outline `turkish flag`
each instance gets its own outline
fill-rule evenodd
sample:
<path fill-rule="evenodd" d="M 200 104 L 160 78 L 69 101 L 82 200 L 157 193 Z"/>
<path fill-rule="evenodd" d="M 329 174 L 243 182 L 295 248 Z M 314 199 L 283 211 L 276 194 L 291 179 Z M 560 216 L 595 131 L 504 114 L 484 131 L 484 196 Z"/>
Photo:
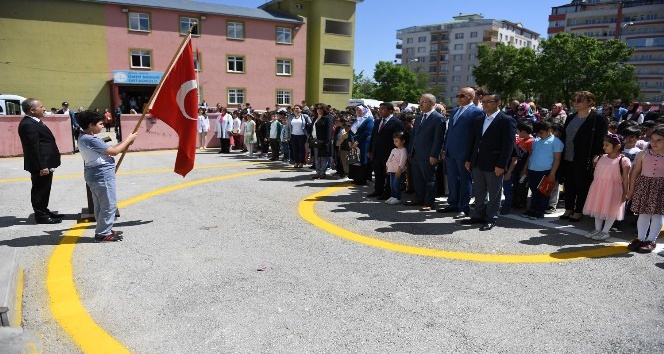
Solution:
<path fill-rule="evenodd" d="M 166 123 L 175 130 L 179 137 L 178 149 L 174 171 L 184 177 L 187 173 L 193 169 L 197 142 L 198 92 L 191 41 L 192 37 L 188 36 L 170 70 L 165 73 L 165 78 L 155 94 L 155 98 L 149 108 L 150 114 Z"/>

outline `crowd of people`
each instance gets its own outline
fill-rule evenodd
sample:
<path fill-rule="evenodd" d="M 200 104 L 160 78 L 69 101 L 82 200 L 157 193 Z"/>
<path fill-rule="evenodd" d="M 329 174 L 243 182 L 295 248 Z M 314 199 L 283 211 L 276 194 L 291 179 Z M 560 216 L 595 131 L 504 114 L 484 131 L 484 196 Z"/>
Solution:
<path fill-rule="evenodd" d="M 376 107 L 360 105 L 338 110 L 323 103 L 297 105 L 257 111 L 248 103 L 231 108 L 200 106 L 198 128 L 202 149 L 208 131 L 213 128 L 220 141 L 220 155 L 239 151 L 251 158 L 267 158 L 301 169 L 306 166 L 314 170 L 311 179 L 337 179 L 363 186 L 372 181 L 373 188 L 365 197 L 450 215 L 461 224 L 478 224 L 483 231 L 494 229 L 501 215 L 517 212 L 523 217 L 535 220 L 556 212 L 559 205 L 565 205 L 559 219 L 575 224 L 585 217 L 594 217 L 594 228 L 585 236 L 595 240 L 606 240 L 614 230 L 621 228 L 626 217 L 637 215 L 637 235 L 628 246 L 631 251 L 651 252 L 664 222 L 664 113 L 645 103 L 632 102 L 624 108 L 619 100 L 599 105 L 591 91 L 581 91 L 574 94 L 571 111 L 561 103 L 553 103 L 550 110 L 537 108 L 534 102 L 513 101 L 504 107 L 501 95 L 464 86 L 456 95 L 457 107 L 449 111 L 431 94 L 422 94 L 417 107 L 406 102 L 399 105 L 385 102 Z M 52 133 L 40 123 L 45 112 L 39 100 L 30 99 L 23 106 L 26 115 L 19 128 L 28 171 L 33 175 L 33 206 L 38 223 L 58 223 L 60 216 L 48 211 L 48 197 L 52 172 L 60 160 L 47 163 L 38 154 L 54 154 Z M 71 114 L 73 130 L 83 135 L 75 137 L 84 159 L 91 168 L 108 166 L 117 149 L 89 138 L 108 126 L 110 111 L 73 114 L 64 101 L 61 114 Z M 99 240 L 121 240 L 111 229 L 111 221 L 98 227 Z M 101 188 L 96 199 L 102 211 L 115 192 Z M 447 191 L 447 202 L 436 209 L 437 199 Z M 47 139 L 51 150 L 45 151 L 35 143 Z M 213 123 L 208 116 L 210 112 L 220 113 Z M 132 135 L 120 144 L 129 144 L 136 137 Z M 88 184 L 95 183 L 91 172 Z M 80 115 L 85 127 L 75 118 Z"/>
<path fill-rule="evenodd" d="M 516 212 L 525 218 L 536 220 L 557 212 L 559 205 L 565 208 L 559 219 L 575 224 L 585 217 L 594 217 L 595 227 L 585 236 L 595 240 L 607 240 L 612 232 L 626 226 L 621 222 L 628 216 L 637 214 L 637 236 L 629 245 L 630 251 L 651 252 L 664 221 L 664 120 L 662 112 L 650 109 L 650 103 L 631 102 L 625 109 L 619 100 L 599 105 L 591 91 L 575 92 L 571 111 L 562 103 L 554 103 L 550 109 L 538 108 L 534 102 L 511 101 L 507 106 L 499 94 L 485 92 L 467 86 L 458 91 L 456 109 L 449 111 L 430 94 L 423 94 L 416 108 L 406 102 L 399 105 L 386 102 L 377 107 L 356 106 L 338 110 L 323 103 L 297 105 L 256 111 L 247 103 L 231 110 L 220 106 L 200 110 L 199 127 L 202 133 L 214 128 L 221 143 L 220 153 L 247 152 L 249 157 L 280 161 L 299 169 L 307 166 L 315 171 L 311 179 L 335 178 L 361 185 L 373 182 L 373 189 L 365 196 L 394 204 L 418 207 L 422 211 L 433 211 L 450 215 L 461 224 L 479 224 L 480 230 L 489 231 L 497 225 L 499 216 Z M 206 111 L 222 111 L 216 124 L 205 123 Z M 448 189 L 446 205 L 436 208 L 437 198 L 445 193 Z"/>

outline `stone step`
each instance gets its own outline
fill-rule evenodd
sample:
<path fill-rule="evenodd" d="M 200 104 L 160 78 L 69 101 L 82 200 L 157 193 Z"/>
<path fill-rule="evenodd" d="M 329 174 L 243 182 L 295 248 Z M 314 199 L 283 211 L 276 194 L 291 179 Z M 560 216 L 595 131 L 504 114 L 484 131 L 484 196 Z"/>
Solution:
<path fill-rule="evenodd" d="M 20 272 L 18 261 L 18 253 L 17 249 L 5 246 L 0 246 L 0 327 L 20 327 L 20 322 L 21 299 L 19 297 L 22 291 L 22 285 L 19 278 Z"/>
<path fill-rule="evenodd" d="M 37 354 L 42 352 L 41 343 L 38 337 L 34 332 L 21 329 L 23 328 L 4 327 L 0 327 L 0 354 Z"/>

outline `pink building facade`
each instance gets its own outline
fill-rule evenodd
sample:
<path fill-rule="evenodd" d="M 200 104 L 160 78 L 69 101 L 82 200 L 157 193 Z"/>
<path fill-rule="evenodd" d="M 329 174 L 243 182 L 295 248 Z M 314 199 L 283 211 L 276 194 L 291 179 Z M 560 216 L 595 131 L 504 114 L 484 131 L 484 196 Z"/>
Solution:
<path fill-rule="evenodd" d="M 181 26 L 187 27 L 186 23 L 199 23 L 192 41 L 197 61 L 200 97 L 212 108 L 217 104 L 234 108 L 239 104 L 250 103 L 254 109 L 269 108 L 273 110 L 278 106 L 291 106 L 304 100 L 306 72 L 306 24 L 298 19 L 272 19 L 245 17 L 229 14 L 193 12 L 184 10 L 153 8 L 142 6 L 105 4 L 106 43 L 108 56 L 109 84 L 111 88 L 111 103 L 115 108 L 121 103 L 124 113 L 128 112 L 134 97 L 138 108 L 151 96 L 161 72 L 165 71 L 184 36 L 180 32 Z M 142 75 L 146 80 L 125 80 L 127 75 Z"/>

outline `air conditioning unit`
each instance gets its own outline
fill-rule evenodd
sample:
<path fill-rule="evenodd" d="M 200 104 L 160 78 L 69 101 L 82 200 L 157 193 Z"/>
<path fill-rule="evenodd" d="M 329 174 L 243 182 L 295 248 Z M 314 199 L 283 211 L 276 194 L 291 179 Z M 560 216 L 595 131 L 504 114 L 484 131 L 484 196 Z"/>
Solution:
<path fill-rule="evenodd" d="M 295 5 L 296 9 L 300 9 L 300 10 L 304 8 L 303 4 L 299 3 L 296 3 Z"/>

